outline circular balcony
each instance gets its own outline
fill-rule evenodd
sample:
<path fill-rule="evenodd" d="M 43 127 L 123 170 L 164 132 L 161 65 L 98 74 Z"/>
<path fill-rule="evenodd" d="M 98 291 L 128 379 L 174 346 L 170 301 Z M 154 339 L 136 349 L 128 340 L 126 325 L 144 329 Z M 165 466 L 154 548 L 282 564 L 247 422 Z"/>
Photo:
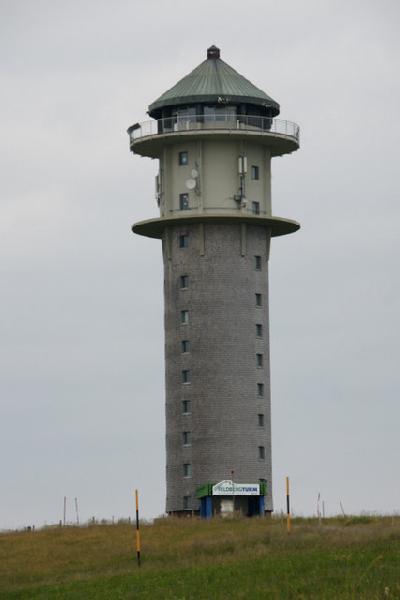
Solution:
<path fill-rule="evenodd" d="M 175 142 L 183 137 L 188 141 L 201 138 L 220 138 L 233 137 L 237 139 L 246 139 L 250 141 L 256 141 L 270 148 L 273 156 L 289 153 L 298 149 L 300 142 L 300 130 L 297 124 L 290 121 L 266 117 L 246 115 L 218 114 L 218 116 L 189 116 L 181 117 L 177 116 L 156 120 L 151 120 L 132 125 L 128 130 L 130 138 L 130 148 L 132 152 L 153 158 L 159 158 L 163 145 Z"/>
<path fill-rule="evenodd" d="M 132 227 L 132 231 L 137 234 L 147 237 L 161 239 L 164 231 L 167 227 L 203 223 L 214 223 L 245 224 L 253 226 L 261 226 L 270 229 L 272 237 L 282 236 L 293 233 L 300 228 L 300 224 L 294 220 L 273 216 L 254 215 L 248 214 L 229 212 L 212 214 L 205 211 L 201 213 L 183 214 L 151 219 L 135 223 Z M 188 211 L 181 211 L 184 213 L 190 212 Z"/>

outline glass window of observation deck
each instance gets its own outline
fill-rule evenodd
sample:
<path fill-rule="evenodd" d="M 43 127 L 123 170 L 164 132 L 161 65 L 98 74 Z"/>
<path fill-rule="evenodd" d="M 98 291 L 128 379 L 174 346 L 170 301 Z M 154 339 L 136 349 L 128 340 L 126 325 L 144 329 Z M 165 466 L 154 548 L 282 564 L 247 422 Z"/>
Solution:
<path fill-rule="evenodd" d="M 214 106 L 204 106 L 204 121 L 220 121 L 235 120 L 236 118 L 237 110 L 235 106 L 220 106 L 222 107 Z"/>
<path fill-rule="evenodd" d="M 196 111 L 195 107 L 189 107 L 185 108 L 179 108 L 174 112 L 172 116 L 175 118 L 177 123 L 184 123 L 197 120 L 196 119 Z"/>

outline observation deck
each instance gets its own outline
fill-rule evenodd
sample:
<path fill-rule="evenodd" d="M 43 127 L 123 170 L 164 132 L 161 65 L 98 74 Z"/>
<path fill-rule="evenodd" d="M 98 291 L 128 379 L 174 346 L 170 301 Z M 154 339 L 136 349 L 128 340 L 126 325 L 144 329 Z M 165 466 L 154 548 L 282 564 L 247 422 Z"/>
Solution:
<path fill-rule="evenodd" d="M 233 115 L 228 113 L 211 116 L 200 115 L 189 118 L 176 116 L 134 124 L 127 130 L 130 137 L 130 150 L 137 154 L 153 158 L 159 158 L 164 145 L 175 143 L 183 138 L 188 141 L 204 138 L 224 139 L 228 137 L 240 140 L 251 140 L 256 138 L 257 142 L 262 144 L 271 149 L 271 156 L 279 156 L 290 153 L 298 149 L 300 144 L 300 127 L 295 123 L 290 121 L 261 116 L 245 115 Z"/>

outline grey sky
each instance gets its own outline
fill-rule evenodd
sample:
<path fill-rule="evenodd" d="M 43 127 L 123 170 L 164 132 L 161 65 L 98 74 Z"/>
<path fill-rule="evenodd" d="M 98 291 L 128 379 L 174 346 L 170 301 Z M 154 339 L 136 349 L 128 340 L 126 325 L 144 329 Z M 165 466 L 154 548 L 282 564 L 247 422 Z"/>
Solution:
<path fill-rule="evenodd" d="M 275 509 L 284 507 L 284 475 L 292 476 L 294 511 L 311 515 L 320 491 L 329 512 L 338 513 L 340 498 L 347 512 L 400 510 L 399 457 L 399 221 L 400 53 L 398 1 L 247 1 L 241 9 L 231 2 L 204 2 L 194 8 L 186 2 L 0 1 L 1 128 L 0 271 L 2 309 L 0 319 L 1 483 L 0 528 L 61 519 L 63 495 L 79 498 L 82 518 L 126 516 L 133 511 L 132 489 L 140 488 L 144 516 L 154 516 L 164 511 L 164 457 L 163 332 L 161 250 L 159 242 L 133 236 L 129 228 L 134 221 L 157 215 L 152 186 L 157 163 L 130 155 L 126 127 L 145 118 L 148 105 L 204 59 L 207 45 L 220 46 L 223 59 L 281 104 L 281 116 L 301 124 L 301 148 L 297 153 L 273 161 L 273 213 L 299 220 L 303 228 L 293 236 L 274 240 L 271 255 L 271 334 L 274 486 Z"/>

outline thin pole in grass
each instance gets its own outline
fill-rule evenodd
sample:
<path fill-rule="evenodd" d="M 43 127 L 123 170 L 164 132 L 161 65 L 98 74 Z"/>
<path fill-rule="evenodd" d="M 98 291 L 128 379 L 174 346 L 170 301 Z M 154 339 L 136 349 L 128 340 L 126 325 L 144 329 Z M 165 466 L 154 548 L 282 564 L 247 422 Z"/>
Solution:
<path fill-rule="evenodd" d="M 287 532 L 290 533 L 291 531 L 291 524 L 290 503 L 290 495 L 289 478 L 290 477 L 286 476 L 286 498 L 287 518 Z"/>
<path fill-rule="evenodd" d="M 80 522 L 79 521 L 79 517 L 78 504 L 78 500 L 76 496 L 75 499 L 75 506 L 76 518 L 76 522 L 79 527 Z"/>
<path fill-rule="evenodd" d="M 67 499 L 65 495 L 64 497 L 63 514 L 63 524 L 65 527 L 66 523 L 66 507 Z"/>
<path fill-rule="evenodd" d="M 234 469 L 232 469 L 231 472 L 232 489 L 233 501 L 233 516 L 235 513 L 235 501 L 234 476 Z"/>
<path fill-rule="evenodd" d="M 136 516 L 136 545 L 137 563 L 139 568 L 141 565 L 141 554 L 140 556 L 141 550 L 140 538 L 139 517 L 139 505 L 138 490 L 135 490 L 135 494 Z"/>
<path fill-rule="evenodd" d="M 322 520 L 320 506 L 321 495 L 319 491 L 317 501 L 317 514 L 319 526 L 321 526 L 322 522 Z"/>

